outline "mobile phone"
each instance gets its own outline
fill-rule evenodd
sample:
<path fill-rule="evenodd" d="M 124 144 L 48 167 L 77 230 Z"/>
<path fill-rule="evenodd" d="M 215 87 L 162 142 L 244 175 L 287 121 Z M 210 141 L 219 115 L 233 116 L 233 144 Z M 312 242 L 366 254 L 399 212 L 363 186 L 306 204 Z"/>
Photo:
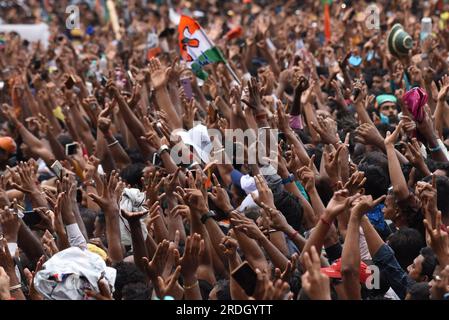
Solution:
<path fill-rule="evenodd" d="M 40 223 L 42 219 L 38 212 L 32 210 L 30 211 L 24 211 L 23 213 L 23 217 L 22 219 L 24 222 L 28 227 L 32 227 Z"/>
<path fill-rule="evenodd" d="M 102 86 L 106 86 L 107 82 L 108 82 L 108 78 L 107 77 L 103 75 L 101 78 L 101 84 Z"/>
<path fill-rule="evenodd" d="M 89 94 L 89 95 L 93 95 L 93 86 L 92 82 L 86 81 L 86 87 Z"/>
<path fill-rule="evenodd" d="M 77 153 L 78 143 L 74 142 L 75 143 L 70 143 L 65 145 L 65 152 L 67 156 L 69 156 Z"/>
<path fill-rule="evenodd" d="M 75 83 L 75 78 L 74 80 L 73 76 L 69 76 L 65 83 L 65 87 L 70 90 L 71 89 L 72 89 Z"/>
<path fill-rule="evenodd" d="M 155 166 L 160 166 L 161 164 L 161 159 L 159 155 L 158 155 L 156 151 L 153 155 L 152 164 Z"/>
<path fill-rule="evenodd" d="M 136 84 L 135 83 L 135 81 L 131 71 L 129 70 L 128 69 L 127 74 L 132 85 Z"/>
<path fill-rule="evenodd" d="M 190 78 L 186 77 L 187 78 L 181 78 L 180 81 L 185 93 L 187 98 L 190 99 L 194 98 L 193 97 L 193 93 L 192 89 L 191 82 Z"/>
<path fill-rule="evenodd" d="M 248 296 L 252 296 L 254 293 L 256 285 L 257 277 L 256 273 L 252 268 L 247 261 L 245 261 L 231 273 L 231 275 Z"/>
<path fill-rule="evenodd" d="M 58 178 L 59 179 L 61 179 L 63 174 L 64 169 L 61 163 L 57 160 L 51 165 L 51 169 L 53 172 Z"/>

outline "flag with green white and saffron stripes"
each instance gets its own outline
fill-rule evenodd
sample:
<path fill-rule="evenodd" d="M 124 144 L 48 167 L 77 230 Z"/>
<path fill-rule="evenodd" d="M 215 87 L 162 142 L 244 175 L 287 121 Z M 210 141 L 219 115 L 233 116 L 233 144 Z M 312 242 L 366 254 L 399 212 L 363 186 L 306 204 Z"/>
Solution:
<path fill-rule="evenodd" d="M 207 79 L 208 74 L 203 70 L 203 66 L 213 63 L 221 62 L 226 63 L 226 61 L 221 52 L 208 37 L 197 21 L 187 16 L 181 16 L 178 28 L 179 37 L 178 38 L 182 59 L 186 61 L 188 67 L 194 72 L 196 76 L 203 80 Z"/>

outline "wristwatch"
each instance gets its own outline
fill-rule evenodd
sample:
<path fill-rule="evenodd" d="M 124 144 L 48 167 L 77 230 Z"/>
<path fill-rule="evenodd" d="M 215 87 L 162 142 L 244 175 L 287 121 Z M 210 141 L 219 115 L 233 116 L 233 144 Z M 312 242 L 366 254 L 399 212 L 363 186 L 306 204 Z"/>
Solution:
<path fill-rule="evenodd" d="M 210 210 L 207 214 L 203 215 L 200 220 L 201 220 L 201 221 L 204 225 L 209 218 L 214 218 L 216 215 L 214 211 L 212 210 Z"/>
<path fill-rule="evenodd" d="M 169 147 L 166 145 L 162 145 L 157 152 L 158 155 L 160 156 L 162 152 L 167 151 L 169 151 Z"/>
<path fill-rule="evenodd" d="M 282 184 L 284 185 L 289 183 L 294 182 L 294 176 L 295 175 L 291 174 L 286 178 L 282 179 Z"/>

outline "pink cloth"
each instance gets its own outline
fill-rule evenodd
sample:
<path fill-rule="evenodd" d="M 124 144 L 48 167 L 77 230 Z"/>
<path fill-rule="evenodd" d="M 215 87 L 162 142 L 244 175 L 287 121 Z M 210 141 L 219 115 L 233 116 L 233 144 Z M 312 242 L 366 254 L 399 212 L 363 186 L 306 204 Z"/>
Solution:
<path fill-rule="evenodd" d="M 428 95 L 423 89 L 419 87 L 415 87 L 405 93 L 402 99 L 404 103 L 412 114 L 415 121 L 421 122 L 424 118 L 425 115 L 424 111 L 424 107 L 428 100 Z"/>
<path fill-rule="evenodd" d="M 303 128 L 302 120 L 300 115 L 298 116 L 291 116 L 290 114 L 289 124 L 292 129 L 302 130 Z"/>

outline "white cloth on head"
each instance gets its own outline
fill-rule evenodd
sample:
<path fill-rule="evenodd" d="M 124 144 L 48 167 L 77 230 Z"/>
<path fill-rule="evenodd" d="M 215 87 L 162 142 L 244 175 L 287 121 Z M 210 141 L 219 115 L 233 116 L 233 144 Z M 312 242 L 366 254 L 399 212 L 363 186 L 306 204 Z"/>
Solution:
<path fill-rule="evenodd" d="M 145 194 L 138 189 L 134 188 L 125 188 L 122 194 L 120 202 L 120 209 L 132 212 L 137 212 L 145 210 L 144 204 L 146 199 Z M 127 220 L 122 216 L 120 211 L 120 225 L 121 243 L 126 246 L 132 245 L 132 240 L 130 231 L 130 227 Z M 142 232 L 145 240 L 148 234 L 147 229 L 145 223 L 141 220 Z"/>
<path fill-rule="evenodd" d="M 116 269 L 108 267 L 100 256 L 87 250 L 83 250 L 78 247 L 71 247 L 53 255 L 50 259 L 43 264 L 43 269 L 36 273 L 34 280 L 34 285 L 36 289 L 45 299 L 54 300 L 81 300 L 86 299 L 85 290 L 88 289 L 99 292 L 98 282 L 101 278 L 105 278 L 109 284 L 112 293 L 114 291 L 114 287 L 116 276 Z"/>

